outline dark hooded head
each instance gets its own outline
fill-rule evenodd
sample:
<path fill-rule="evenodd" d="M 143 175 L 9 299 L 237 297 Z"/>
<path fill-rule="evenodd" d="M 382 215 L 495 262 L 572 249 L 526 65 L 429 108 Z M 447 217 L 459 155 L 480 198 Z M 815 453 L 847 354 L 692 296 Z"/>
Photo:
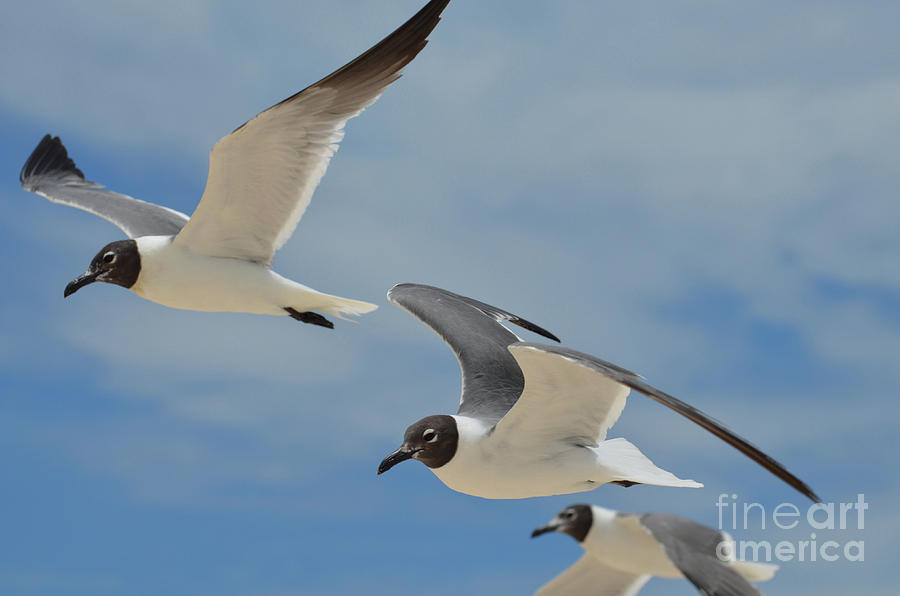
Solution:
<path fill-rule="evenodd" d="M 549 532 L 556 532 L 570 535 L 579 543 L 583 542 L 589 531 L 593 523 L 593 514 L 590 506 L 583 504 L 575 504 L 564 509 L 552 520 L 547 524 L 534 530 L 530 536 L 533 538 Z"/>
<path fill-rule="evenodd" d="M 101 249 L 93 259 L 87 271 L 67 285 L 63 295 L 67 297 L 85 286 L 97 281 L 115 284 L 128 288 L 132 287 L 137 280 L 141 267 L 141 261 L 136 242 L 130 239 L 110 243 Z"/>
<path fill-rule="evenodd" d="M 385 458 L 378 467 L 378 474 L 385 472 L 398 463 L 410 459 L 415 459 L 422 462 L 430 468 L 438 468 L 450 461 L 456 452 L 459 436 L 456 422 L 452 416 L 446 415 L 433 415 L 422 419 L 407 428 L 404 437 L 404 441 L 400 448 Z"/>

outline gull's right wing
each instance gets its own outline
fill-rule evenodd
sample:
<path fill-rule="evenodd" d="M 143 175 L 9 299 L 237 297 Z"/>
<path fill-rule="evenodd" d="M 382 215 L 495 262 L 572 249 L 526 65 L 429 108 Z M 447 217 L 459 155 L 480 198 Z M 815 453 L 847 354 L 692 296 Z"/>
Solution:
<path fill-rule="evenodd" d="M 522 318 L 482 302 L 431 286 L 415 284 L 398 284 L 388 292 L 388 299 L 408 312 L 428 326 L 450 346 L 459 361 L 462 373 L 462 390 L 459 409 L 460 414 L 495 423 L 502 418 L 518 399 L 524 386 L 522 372 L 506 347 L 521 340 L 500 323 L 508 321 L 553 340 L 559 341 L 553 334 Z"/>

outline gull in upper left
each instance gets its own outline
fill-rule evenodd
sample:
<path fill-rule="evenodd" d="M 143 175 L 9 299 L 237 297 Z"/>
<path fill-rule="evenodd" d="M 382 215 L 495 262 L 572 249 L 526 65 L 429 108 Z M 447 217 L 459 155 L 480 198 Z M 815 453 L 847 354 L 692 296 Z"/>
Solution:
<path fill-rule="evenodd" d="M 281 276 L 271 269 L 273 254 L 288 240 L 301 218 L 342 137 L 345 123 L 377 100 L 384 90 L 401 76 L 401 71 L 424 47 L 449 0 L 432 0 L 408 21 L 371 49 L 325 78 L 264 111 L 217 142 L 211 151 L 207 185 L 193 216 L 108 190 L 84 178 L 58 137 L 44 136 L 19 173 L 23 188 L 57 203 L 84 210 L 112 222 L 130 238 L 105 245 L 95 256 L 86 272 L 65 286 L 64 297 L 95 281 L 120 285 L 149 300 L 174 308 L 212 312 L 226 311 L 289 316 L 299 321 L 333 329 L 333 323 L 320 313 L 336 316 L 364 314 L 378 308 L 374 304 L 325 294 Z"/>

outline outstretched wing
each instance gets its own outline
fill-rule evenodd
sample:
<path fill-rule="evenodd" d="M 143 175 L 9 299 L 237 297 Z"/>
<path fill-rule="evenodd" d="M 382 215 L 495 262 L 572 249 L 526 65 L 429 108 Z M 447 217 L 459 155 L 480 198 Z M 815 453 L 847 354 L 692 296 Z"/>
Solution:
<path fill-rule="evenodd" d="M 487 304 L 435 287 L 416 284 L 397 284 L 388 293 L 388 299 L 414 316 L 428 326 L 450 346 L 459 361 L 462 373 L 462 391 L 459 410 L 460 414 L 478 418 L 493 424 L 500 420 L 518 399 L 524 385 L 524 379 L 521 370 L 507 349 L 510 344 L 521 340 L 499 322 L 508 321 L 553 340 L 559 341 L 553 334 L 522 318 Z"/>
<path fill-rule="evenodd" d="M 202 198 L 189 223 L 174 241 L 202 254 L 242 259 L 269 264 L 274 254 L 293 233 L 343 136 L 345 123 L 375 101 L 389 85 L 400 77 L 400 72 L 426 45 L 427 37 L 439 21 L 439 15 L 450 0 L 432 0 L 407 22 L 378 44 L 339 70 L 261 113 L 216 143 L 211 153 L 207 184 Z"/>
<path fill-rule="evenodd" d="M 668 558 L 701 593 L 707 596 L 762 596 L 761 592 L 729 565 L 719 560 L 716 550 L 718 545 L 727 539 L 722 532 L 681 517 L 665 513 L 650 513 L 639 516 L 639 522 L 663 547 Z"/>
<path fill-rule="evenodd" d="M 498 424 L 494 432 L 496 437 L 511 440 L 518 436 L 532 443 L 554 444 L 561 440 L 565 443 L 592 446 L 605 439 L 608 429 L 616 422 L 624 408 L 630 390 L 628 386 L 574 359 L 553 351 L 549 351 L 542 344 L 514 343 L 507 347 L 525 376 L 524 390 L 516 404 Z M 560 348 L 561 352 L 568 353 L 566 349 Z"/>
<path fill-rule="evenodd" d="M 592 555 L 585 553 L 579 560 L 558 576 L 543 586 L 536 592 L 534 596 L 635 596 L 652 576 L 646 575 L 634 575 L 608 566 Z"/>
<path fill-rule="evenodd" d="M 497 426 L 497 431 L 527 428 L 529 432 L 539 432 L 531 426 L 540 426 L 543 422 L 564 429 L 571 428 L 573 439 L 580 440 L 602 438 L 620 414 L 629 388 L 644 394 L 694 422 L 737 449 L 794 488 L 817 503 L 820 499 L 808 486 L 778 462 L 704 412 L 648 384 L 637 374 L 595 357 L 563 347 L 530 343 L 511 344 L 510 349 L 525 374 L 525 390 L 516 405 Z M 614 391 L 617 384 L 624 393 L 620 395 Z"/>
<path fill-rule="evenodd" d="M 52 202 L 80 209 L 98 216 L 116 225 L 131 238 L 152 235 L 176 235 L 188 221 L 188 216 L 180 212 L 104 189 L 101 185 L 87 180 L 69 156 L 59 137 L 52 137 L 48 134 L 43 137 L 22 168 L 19 178 L 23 188 L 46 198 Z"/>

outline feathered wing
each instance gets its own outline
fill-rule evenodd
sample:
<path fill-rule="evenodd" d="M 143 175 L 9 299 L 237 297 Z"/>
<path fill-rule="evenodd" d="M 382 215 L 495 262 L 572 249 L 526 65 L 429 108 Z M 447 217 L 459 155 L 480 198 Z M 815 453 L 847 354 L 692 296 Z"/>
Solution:
<path fill-rule="evenodd" d="M 608 566 L 592 555 L 585 553 L 579 560 L 558 576 L 543 586 L 536 592 L 534 596 L 635 596 L 652 576 L 646 575 L 634 575 Z"/>
<path fill-rule="evenodd" d="M 345 123 L 375 101 L 389 85 L 400 77 L 400 72 L 426 45 L 427 37 L 439 21 L 439 16 L 450 0 L 432 0 L 407 22 L 378 44 L 339 70 L 261 113 L 216 143 L 211 153 L 207 184 L 202 198 L 189 223 L 174 241 L 196 252 L 212 256 L 229 257 L 270 264 L 274 253 L 293 233 L 343 136 Z"/>
<path fill-rule="evenodd" d="M 726 538 L 721 532 L 690 520 L 666 513 L 650 513 L 639 516 L 638 521 L 663 547 L 668 558 L 701 593 L 707 596 L 762 596 L 762 593 L 731 566 L 722 562 L 717 555 L 717 547 Z"/>
<path fill-rule="evenodd" d="M 388 293 L 388 299 L 411 314 L 433 330 L 452 349 L 460 364 L 462 375 L 462 388 L 459 413 L 494 423 L 505 415 L 521 394 L 524 383 L 521 370 L 507 349 L 510 344 L 518 342 L 519 338 L 504 327 L 500 322 L 508 321 L 551 339 L 559 341 L 553 334 L 522 318 L 487 304 L 435 287 L 417 284 L 397 284 Z"/>
<path fill-rule="evenodd" d="M 508 440 L 518 436 L 530 442 L 545 440 L 549 444 L 560 440 L 585 446 L 595 446 L 606 438 L 607 431 L 617 420 L 623 411 L 630 388 L 574 359 L 558 353 L 545 350 L 540 344 L 514 343 L 507 348 L 524 374 L 525 381 L 524 390 L 515 405 L 497 425 L 493 434 Z"/>
<path fill-rule="evenodd" d="M 639 375 L 600 359 L 577 351 L 557 346 L 529 343 L 522 343 L 510 348 L 520 350 L 532 350 L 545 353 L 589 369 L 613 382 L 637 391 L 653 399 L 692 421 L 734 447 L 795 489 L 814 501 L 819 502 L 819 498 L 808 485 L 791 473 L 781 464 L 704 412 L 646 383 Z M 526 394 L 528 391 L 528 371 L 526 371 Z M 535 404 L 540 396 L 536 394 Z M 601 396 L 600 401 L 609 398 Z M 514 408 L 509 414 L 516 413 Z"/>
<path fill-rule="evenodd" d="M 188 216 L 180 212 L 104 189 L 101 185 L 87 180 L 69 156 L 59 137 L 52 137 L 48 134 L 43 137 L 22 168 L 19 178 L 23 188 L 46 198 L 51 202 L 76 208 L 96 215 L 114 224 L 131 238 L 154 235 L 176 235 L 188 221 Z"/>
<path fill-rule="evenodd" d="M 629 388 L 592 368 L 583 366 L 578 360 L 541 349 L 540 344 L 516 343 L 508 347 L 524 374 L 525 384 L 520 398 L 496 425 L 489 437 L 490 441 L 527 451 L 538 450 L 544 458 L 570 451 L 575 446 L 590 448 L 595 457 L 597 466 L 603 469 L 609 479 L 644 484 L 681 487 L 701 487 L 695 481 L 681 479 L 657 466 L 636 447 L 624 438 L 605 440 L 608 429 L 616 422 L 625 406 Z M 601 481 L 599 477 L 591 480 Z"/>

